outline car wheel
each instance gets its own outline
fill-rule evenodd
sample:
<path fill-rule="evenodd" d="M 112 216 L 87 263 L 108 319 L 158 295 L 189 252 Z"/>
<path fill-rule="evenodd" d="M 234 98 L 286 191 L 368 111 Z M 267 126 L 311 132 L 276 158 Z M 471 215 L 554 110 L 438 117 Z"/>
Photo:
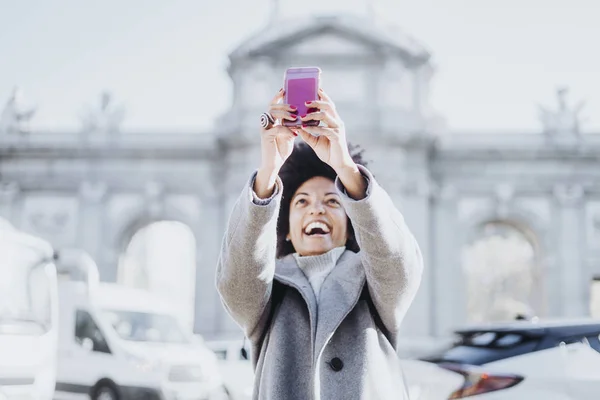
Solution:
<path fill-rule="evenodd" d="M 109 386 L 104 385 L 99 387 L 95 390 L 93 397 L 93 400 L 119 400 L 118 394 L 117 393 L 115 389 Z"/>

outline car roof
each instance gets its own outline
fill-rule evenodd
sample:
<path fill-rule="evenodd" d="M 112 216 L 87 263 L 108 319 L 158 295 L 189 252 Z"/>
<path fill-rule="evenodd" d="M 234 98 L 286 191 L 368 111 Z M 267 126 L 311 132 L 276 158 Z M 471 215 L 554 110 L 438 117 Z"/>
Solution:
<path fill-rule="evenodd" d="M 128 311 L 151 312 L 162 314 L 169 314 L 174 311 L 171 303 L 165 298 L 145 290 L 133 288 L 118 284 L 104 282 L 100 282 L 94 294 L 94 302 L 103 309 L 107 309 L 123 311 Z"/>
<path fill-rule="evenodd" d="M 549 335 L 560 337 L 595 334 L 600 333 L 600 319 L 585 318 L 583 319 L 545 319 L 541 320 L 535 319 L 529 320 L 521 320 L 475 325 L 470 326 L 456 330 L 455 333 L 462 335 L 468 335 L 483 332 L 521 333 L 521 334 L 534 336 Z"/>

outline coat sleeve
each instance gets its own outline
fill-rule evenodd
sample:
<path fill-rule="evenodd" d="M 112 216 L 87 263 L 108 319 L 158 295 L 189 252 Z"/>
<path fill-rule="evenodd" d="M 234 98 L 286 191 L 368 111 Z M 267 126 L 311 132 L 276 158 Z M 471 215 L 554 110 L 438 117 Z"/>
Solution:
<path fill-rule="evenodd" d="M 281 197 L 282 184 L 278 177 L 274 194 L 268 199 L 263 200 L 258 198 L 252 189 L 256 176 L 255 172 L 234 205 L 223 240 L 217 267 L 216 278 L 217 290 L 227 311 L 244 332 L 248 338 L 255 339 L 261 336 L 268 316 L 265 310 L 269 310 L 276 258 L 276 226 Z"/>
<path fill-rule="evenodd" d="M 352 223 L 360 250 L 361 260 L 365 269 L 367 283 L 372 300 L 383 323 L 389 332 L 396 338 L 401 323 L 419 288 L 423 269 L 423 260 L 418 244 L 406 224 L 402 215 L 383 188 L 378 185 L 373 176 L 365 167 L 358 165 L 361 173 L 368 183 L 366 197 L 360 200 L 354 200 L 348 196 L 338 177 L 336 185 L 346 211 Z"/>

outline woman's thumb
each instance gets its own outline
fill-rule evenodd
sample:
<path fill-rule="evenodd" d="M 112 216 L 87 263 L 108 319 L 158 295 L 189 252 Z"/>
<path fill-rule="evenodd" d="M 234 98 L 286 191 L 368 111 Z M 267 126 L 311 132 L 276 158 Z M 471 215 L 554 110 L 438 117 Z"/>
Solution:
<path fill-rule="evenodd" d="M 315 136 L 302 129 L 298 129 L 298 132 L 304 141 L 312 148 L 317 144 L 318 138 Z"/>

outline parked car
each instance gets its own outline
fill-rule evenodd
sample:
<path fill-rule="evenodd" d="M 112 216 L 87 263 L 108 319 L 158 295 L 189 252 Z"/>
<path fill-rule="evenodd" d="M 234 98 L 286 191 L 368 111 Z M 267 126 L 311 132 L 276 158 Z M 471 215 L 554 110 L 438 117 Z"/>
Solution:
<path fill-rule="evenodd" d="M 465 398 L 486 400 L 499 399 L 590 400 L 599 398 L 600 390 L 600 320 L 551 320 L 541 321 L 534 319 L 469 327 L 457 331 L 457 341 L 450 347 L 423 359 L 460 374 L 465 378 L 462 386 L 451 395 L 449 399 L 460 399 Z"/>
<path fill-rule="evenodd" d="M 0 387 L 0 398 L 48 400 L 52 399 L 55 385 L 58 336 L 58 305 L 56 269 L 53 260 L 54 250 L 48 242 L 18 230 L 7 224 L 0 224 Z"/>
<path fill-rule="evenodd" d="M 252 394 L 254 375 L 250 359 L 249 342 L 241 340 L 224 340 L 206 341 L 206 346 L 214 352 L 218 360 L 219 371 L 224 380 L 224 384 L 231 397 L 232 400 L 251 400 Z"/>
<path fill-rule="evenodd" d="M 68 253 L 62 249 L 58 262 L 60 275 L 59 286 L 60 319 L 58 367 L 55 400 L 71 400 L 77 398 L 99 400 L 143 399 L 148 400 L 230 400 L 217 369 L 217 359 L 198 337 L 184 329 L 176 315 L 174 305 L 164 298 L 145 290 L 131 288 L 112 283 L 98 282 L 97 266 L 88 255 L 73 250 Z"/>
<path fill-rule="evenodd" d="M 453 391 L 462 385 L 463 379 L 462 375 L 429 362 L 412 359 L 402 359 L 401 364 L 403 375 L 397 378 L 404 380 L 410 400 L 447 400 Z M 224 377 L 226 387 L 234 400 L 248 400 L 252 398 L 254 375 L 249 357 L 249 342 L 241 340 L 221 340 L 219 341 L 207 341 L 207 346 L 214 351 L 219 361 L 221 375 Z M 400 393 L 398 399 L 404 399 Z"/>

